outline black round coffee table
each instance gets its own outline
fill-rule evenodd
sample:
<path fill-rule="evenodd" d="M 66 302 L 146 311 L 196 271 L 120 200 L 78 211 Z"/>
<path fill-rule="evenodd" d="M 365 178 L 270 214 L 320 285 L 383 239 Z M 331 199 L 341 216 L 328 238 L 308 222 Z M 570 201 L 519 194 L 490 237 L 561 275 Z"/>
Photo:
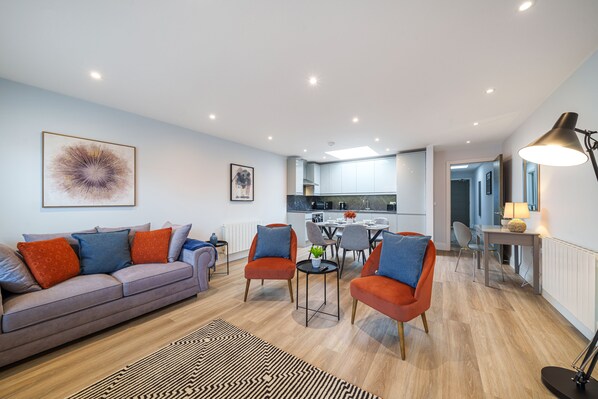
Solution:
<path fill-rule="evenodd" d="M 318 313 L 336 317 L 340 321 L 340 300 L 339 277 L 339 270 L 338 266 L 335 262 L 328 260 L 321 260 L 321 264 L 319 269 L 313 269 L 311 260 L 304 260 L 297 263 L 297 277 L 296 290 L 297 294 L 296 309 L 300 308 L 305 309 L 306 313 L 305 325 L 308 326 L 308 322 Z M 324 303 L 317 308 L 319 309 L 309 309 L 308 305 L 309 281 L 309 274 L 324 275 Z M 321 308 L 326 305 L 326 274 L 331 273 L 336 271 L 337 293 L 337 314 L 333 314 L 321 311 Z M 306 292 L 305 307 L 299 305 L 299 272 L 305 273 L 305 284 Z M 308 316 L 308 311 L 314 312 L 309 318 Z"/>

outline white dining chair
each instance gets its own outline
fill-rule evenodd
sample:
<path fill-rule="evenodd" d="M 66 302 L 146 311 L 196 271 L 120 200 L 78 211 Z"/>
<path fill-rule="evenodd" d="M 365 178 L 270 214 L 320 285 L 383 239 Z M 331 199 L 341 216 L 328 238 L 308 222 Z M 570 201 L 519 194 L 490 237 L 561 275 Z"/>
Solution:
<path fill-rule="evenodd" d="M 377 225 L 389 225 L 389 221 L 388 218 L 384 217 L 378 217 L 374 219 L 374 223 Z M 383 239 L 383 235 L 381 232 L 376 238 L 374 241 L 374 246 L 378 245 Z"/>
<path fill-rule="evenodd" d="M 483 245 L 471 243 L 473 236 L 470 228 L 461 222 L 455 221 L 453 227 L 457 241 L 460 247 L 455 269 L 455 273 L 458 267 L 460 258 L 463 251 L 469 251 L 474 254 L 473 275 L 473 281 L 475 281 L 475 272 L 476 266 L 475 257 L 483 255 Z M 504 267 L 502 263 L 502 258 L 499 249 L 496 247 L 490 247 L 489 250 L 497 255 L 498 260 L 502 275 L 502 280 L 505 281 L 504 276 Z"/>

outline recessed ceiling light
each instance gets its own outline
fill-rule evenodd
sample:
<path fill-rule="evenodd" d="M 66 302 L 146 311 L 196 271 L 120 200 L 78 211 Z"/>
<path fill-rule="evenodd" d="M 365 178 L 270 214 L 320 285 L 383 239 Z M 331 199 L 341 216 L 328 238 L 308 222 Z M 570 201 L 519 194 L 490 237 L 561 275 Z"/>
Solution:
<path fill-rule="evenodd" d="M 323 159 L 326 159 L 328 157 L 324 156 L 323 155 Z"/>
<path fill-rule="evenodd" d="M 389 151 L 391 150 L 388 148 L 386 148 L 387 153 Z"/>
<path fill-rule="evenodd" d="M 304 153 L 307 152 L 307 149 L 304 149 L 303 151 Z"/>
<path fill-rule="evenodd" d="M 527 10 L 531 8 L 534 4 L 534 2 L 532 1 L 523 1 L 519 7 L 519 11 L 522 12 Z"/>
<path fill-rule="evenodd" d="M 357 123 L 359 122 L 359 118 L 357 117 L 353 117 L 352 120 L 353 123 Z"/>
<path fill-rule="evenodd" d="M 452 165 L 451 168 L 450 166 L 451 170 L 462 169 L 466 169 L 470 166 L 467 164 L 463 165 Z"/>
<path fill-rule="evenodd" d="M 214 114 L 210 114 L 209 117 L 209 119 L 214 120 L 216 119 L 216 115 Z"/>
<path fill-rule="evenodd" d="M 330 155 L 336 158 L 344 160 L 347 159 L 352 159 L 370 157 L 378 155 L 374 150 L 367 146 L 361 146 L 363 147 L 358 147 L 340 150 L 330 151 L 326 152 L 326 154 Z"/>
<path fill-rule="evenodd" d="M 474 121 L 473 126 L 478 126 L 479 124 L 479 122 L 475 122 Z"/>
<path fill-rule="evenodd" d="M 91 71 L 90 73 L 90 77 L 96 80 L 100 80 L 102 79 L 102 75 L 99 72 L 95 71 Z"/>
<path fill-rule="evenodd" d="M 493 88 L 489 88 L 485 90 L 486 94 L 493 94 L 495 91 L 495 89 Z"/>
<path fill-rule="evenodd" d="M 472 141 L 468 140 L 467 139 L 466 144 L 470 144 L 471 142 Z"/>
<path fill-rule="evenodd" d="M 312 86 L 317 86 L 318 82 L 318 78 L 315 76 L 311 76 L 309 79 L 309 84 Z"/>
<path fill-rule="evenodd" d="M 375 138 L 375 142 L 379 142 L 381 140 L 379 138 Z"/>
<path fill-rule="evenodd" d="M 268 140 L 272 140 L 274 138 L 272 136 L 268 136 Z"/>

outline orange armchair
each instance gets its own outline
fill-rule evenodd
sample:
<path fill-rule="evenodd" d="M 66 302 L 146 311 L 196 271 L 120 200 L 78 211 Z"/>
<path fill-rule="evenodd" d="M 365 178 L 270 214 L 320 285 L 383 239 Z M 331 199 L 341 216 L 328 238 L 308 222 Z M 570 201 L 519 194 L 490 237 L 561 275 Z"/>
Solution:
<path fill-rule="evenodd" d="M 248 256 L 248 262 L 244 270 L 246 280 L 246 286 L 244 298 L 244 302 L 246 302 L 250 285 L 251 279 L 261 279 L 263 284 L 265 279 L 272 280 L 287 280 L 291 299 L 294 303 L 292 285 L 291 281 L 294 276 L 296 269 L 297 243 L 297 235 L 291 227 L 291 232 L 290 259 L 274 257 L 261 258 L 253 260 L 256 251 L 257 241 L 257 233 L 254 237 Z M 266 227 L 283 227 L 288 225 L 282 224 L 271 224 Z"/>
<path fill-rule="evenodd" d="M 368 259 L 362 270 L 361 277 L 352 280 L 350 284 L 350 290 L 353 300 L 351 324 L 354 322 L 358 300 L 397 321 L 398 333 L 400 340 L 401 358 L 405 361 L 405 344 L 403 323 L 411 320 L 421 315 L 425 330 L 428 334 L 428 326 L 425 312 L 430 308 L 434 269 L 436 258 L 436 251 L 434 243 L 430 240 L 424 256 L 422 272 L 416 288 L 410 286 L 393 279 L 375 274 L 378 269 L 382 247 L 384 242 L 376 247 Z M 417 233 L 405 232 L 397 234 L 408 235 L 422 235 Z"/>

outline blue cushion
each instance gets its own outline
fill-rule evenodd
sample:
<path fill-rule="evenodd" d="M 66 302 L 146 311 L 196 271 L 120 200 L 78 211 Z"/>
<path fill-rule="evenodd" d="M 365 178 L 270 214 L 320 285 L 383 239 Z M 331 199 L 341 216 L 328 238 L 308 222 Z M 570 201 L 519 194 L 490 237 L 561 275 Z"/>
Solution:
<path fill-rule="evenodd" d="M 397 280 L 415 288 L 421 275 L 424 257 L 427 246 L 431 238 L 430 236 L 405 236 L 384 231 L 383 234 L 383 240 L 378 271 L 378 275 L 385 276 Z"/>
<path fill-rule="evenodd" d="M 81 274 L 87 274 L 110 273 L 126 267 L 132 264 L 128 237 L 129 233 L 129 229 L 119 231 L 96 233 L 77 233 L 72 235 L 79 243 L 79 247 Z"/>
<path fill-rule="evenodd" d="M 260 258 L 269 257 L 290 258 L 291 226 L 275 227 L 258 226 L 257 227 L 257 243 L 253 261 Z"/>

